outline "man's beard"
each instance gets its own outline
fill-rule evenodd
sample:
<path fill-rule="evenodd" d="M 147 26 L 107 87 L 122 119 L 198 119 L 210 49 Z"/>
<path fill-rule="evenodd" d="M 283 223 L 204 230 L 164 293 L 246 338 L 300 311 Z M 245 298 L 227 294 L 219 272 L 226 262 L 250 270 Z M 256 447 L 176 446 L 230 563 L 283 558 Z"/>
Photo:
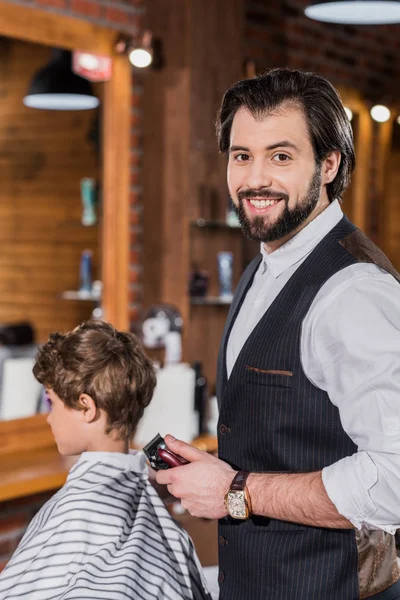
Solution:
<path fill-rule="evenodd" d="M 289 197 L 287 194 L 278 193 L 267 188 L 255 191 L 250 189 L 238 193 L 239 207 L 235 207 L 243 233 L 249 239 L 261 242 L 270 242 L 278 240 L 284 237 L 298 228 L 309 216 L 317 205 L 320 196 L 321 186 L 321 167 L 317 165 L 307 192 L 298 205 L 292 209 L 288 209 Z M 244 207 L 244 198 L 280 199 L 280 201 L 285 203 L 284 213 L 279 216 L 277 220 L 270 224 L 266 223 L 264 217 L 260 216 L 249 218 Z"/>

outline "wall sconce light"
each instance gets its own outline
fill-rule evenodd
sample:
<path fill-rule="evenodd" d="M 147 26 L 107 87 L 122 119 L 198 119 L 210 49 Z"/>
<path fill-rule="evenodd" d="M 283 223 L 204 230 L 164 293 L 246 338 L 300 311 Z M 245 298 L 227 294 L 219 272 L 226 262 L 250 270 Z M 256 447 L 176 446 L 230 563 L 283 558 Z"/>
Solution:
<path fill-rule="evenodd" d="M 152 34 L 148 31 L 144 32 L 142 40 L 138 47 L 134 47 L 129 50 L 129 59 L 132 65 L 141 68 L 146 68 L 152 63 L 153 59 Z"/>
<path fill-rule="evenodd" d="M 352 110 L 347 107 L 344 107 L 345 112 L 350 122 L 351 122 L 353 118 L 353 114 Z"/>
<path fill-rule="evenodd" d="M 332 23 L 362 25 L 400 23 L 400 0 L 317 0 L 311 1 L 305 9 L 305 15 L 312 19 Z"/>
<path fill-rule="evenodd" d="M 151 66 L 156 69 L 163 67 L 163 61 L 162 57 L 161 44 L 160 40 L 154 38 L 152 33 L 149 31 L 145 31 L 140 38 L 136 39 L 122 34 L 117 40 L 115 48 L 117 53 L 123 54 L 127 54 L 132 65 L 141 69 Z"/>
<path fill-rule="evenodd" d="M 370 112 L 371 116 L 376 122 L 383 123 L 389 120 L 391 115 L 391 111 L 386 106 L 382 105 L 376 105 L 371 108 Z"/>
<path fill-rule="evenodd" d="M 53 49 L 50 62 L 38 71 L 34 76 L 31 82 L 27 93 L 23 100 L 24 105 L 32 108 L 52 110 L 83 110 L 96 108 L 100 103 L 98 98 L 94 95 L 90 82 L 86 79 L 74 73 L 71 68 L 72 60 L 72 56 L 70 51 L 62 49 Z"/>
<path fill-rule="evenodd" d="M 400 126 L 400 116 L 398 116 L 396 120 L 397 124 L 399 124 Z"/>

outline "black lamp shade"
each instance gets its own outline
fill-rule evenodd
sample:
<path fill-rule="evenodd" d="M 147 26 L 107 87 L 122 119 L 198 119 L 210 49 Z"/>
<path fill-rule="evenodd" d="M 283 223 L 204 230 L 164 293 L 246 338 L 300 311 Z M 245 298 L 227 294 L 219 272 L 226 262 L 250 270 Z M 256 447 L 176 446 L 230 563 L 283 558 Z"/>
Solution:
<path fill-rule="evenodd" d="M 334 23 L 360 25 L 368 25 L 383 24 L 400 23 L 400 0 L 316 0 L 310 2 L 305 9 L 306 16 L 312 19 L 327 22 Z"/>
<path fill-rule="evenodd" d="M 75 74 L 71 69 L 71 52 L 66 50 L 54 49 L 52 52 L 52 57 L 49 63 L 35 74 L 30 84 L 28 92 L 23 101 L 25 105 L 29 107 L 53 110 L 82 110 L 96 107 L 99 103 L 98 99 L 93 93 L 91 83 L 87 80 Z"/>

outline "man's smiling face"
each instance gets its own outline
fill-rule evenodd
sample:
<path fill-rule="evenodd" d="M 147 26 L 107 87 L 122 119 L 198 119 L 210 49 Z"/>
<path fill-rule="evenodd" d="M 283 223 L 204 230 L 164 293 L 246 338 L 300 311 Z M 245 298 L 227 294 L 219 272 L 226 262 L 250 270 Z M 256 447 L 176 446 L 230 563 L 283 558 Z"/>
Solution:
<path fill-rule="evenodd" d="M 325 186 L 325 160 L 320 165 L 316 162 L 304 115 L 300 108 L 280 106 L 272 113 L 256 119 L 245 107 L 241 107 L 234 116 L 231 130 L 228 169 L 228 185 L 231 197 L 238 210 L 239 217 L 245 234 L 253 239 L 265 242 L 267 251 L 273 251 L 293 236 L 326 207 L 329 203 Z"/>

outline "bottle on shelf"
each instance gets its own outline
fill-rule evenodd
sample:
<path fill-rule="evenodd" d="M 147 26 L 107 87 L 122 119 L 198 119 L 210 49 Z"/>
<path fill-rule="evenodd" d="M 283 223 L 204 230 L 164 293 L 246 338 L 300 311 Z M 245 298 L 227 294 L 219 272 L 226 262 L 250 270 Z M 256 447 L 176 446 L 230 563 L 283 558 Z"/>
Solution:
<path fill-rule="evenodd" d="M 217 256 L 218 264 L 219 294 L 221 298 L 232 298 L 233 294 L 233 281 L 232 283 L 233 275 L 233 256 L 232 252 L 219 252 Z"/>
<path fill-rule="evenodd" d="M 93 252 L 88 249 L 84 249 L 81 255 L 80 268 L 80 284 L 79 291 L 84 292 L 90 293 L 92 289 L 92 264 Z"/>
<path fill-rule="evenodd" d="M 87 226 L 91 226 L 95 224 L 97 219 L 96 212 L 96 180 L 93 178 L 87 177 L 82 178 L 80 183 L 82 204 L 83 210 L 81 219 L 82 225 Z"/>
<path fill-rule="evenodd" d="M 200 269 L 197 264 L 193 264 L 191 271 L 189 275 L 189 295 L 192 297 L 205 297 L 208 292 L 209 277 L 209 273 L 205 271 Z"/>
<path fill-rule="evenodd" d="M 240 227 L 240 224 L 236 207 L 234 205 L 232 199 L 228 196 L 227 206 L 226 217 L 226 224 L 230 226 L 231 227 Z"/>

